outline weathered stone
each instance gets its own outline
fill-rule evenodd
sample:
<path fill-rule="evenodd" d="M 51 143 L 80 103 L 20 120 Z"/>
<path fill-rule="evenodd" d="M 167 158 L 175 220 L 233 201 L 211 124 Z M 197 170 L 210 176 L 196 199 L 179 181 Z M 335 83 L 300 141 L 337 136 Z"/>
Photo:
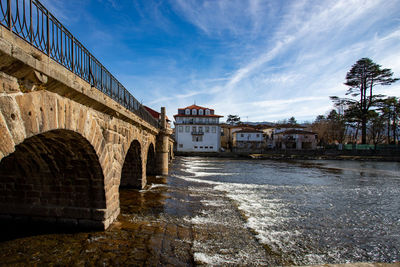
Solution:
<path fill-rule="evenodd" d="M 2 72 L 0 72 L 0 82 L 1 80 L 0 87 L 0 94 L 3 93 L 15 93 L 20 92 L 19 87 L 19 85 L 17 79 L 13 77 Z M 0 57 L 1 59 L 1 55 Z"/>
<path fill-rule="evenodd" d="M 57 110 L 56 108 L 57 116 L 57 121 L 58 127 L 56 128 L 63 129 L 65 128 L 65 102 L 63 98 L 58 97 L 57 100 Z"/>
<path fill-rule="evenodd" d="M 10 134 L 10 133 L 3 117 L 0 112 L 0 151 L 3 156 L 7 155 L 15 151 L 14 145 L 15 145 L 12 137 Z"/>
<path fill-rule="evenodd" d="M 15 99 L 19 106 L 22 121 L 24 122 L 25 129 L 25 133 L 26 137 L 33 136 L 39 132 L 39 124 L 37 111 L 38 107 L 38 101 L 40 104 L 40 97 L 41 95 L 37 92 L 33 92 L 35 93 L 31 93 L 17 96 Z"/>

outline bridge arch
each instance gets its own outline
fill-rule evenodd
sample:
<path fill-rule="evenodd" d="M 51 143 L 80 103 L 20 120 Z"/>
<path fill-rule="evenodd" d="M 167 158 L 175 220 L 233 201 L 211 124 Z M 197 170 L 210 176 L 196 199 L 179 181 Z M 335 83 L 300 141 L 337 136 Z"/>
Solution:
<path fill-rule="evenodd" d="M 125 157 L 124 163 L 123 163 L 121 175 L 120 187 L 128 187 L 133 188 L 142 189 L 143 185 L 143 179 L 142 156 L 142 146 L 138 140 L 133 140 L 130 145 Z"/>
<path fill-rule="evenodd" d="M 155 148 L 153 143 L 150 143 L 147 150 L 146 165 L 146 175 L 148 176 L 152 176 L 156 175 L 157 172 L 156 167 L 156 161 Z"/>
<path fill-rule="evenodd" d="M 106 207 L 106 203 L 103 171 L 95 150 L 88 140 L 78 133 L 70 130 L 56 129 L 29 137 L 15 147 L 15 151 L 2 159 L 0 163 L 0 213 L 7 214 L 11 216 L 28 216 L 43 219 L 49 218 L 53 221 L 87 226 L 89 222 L 91 226 L 97 222 L 97 227 L 102 225 L 103 211 Z"/>

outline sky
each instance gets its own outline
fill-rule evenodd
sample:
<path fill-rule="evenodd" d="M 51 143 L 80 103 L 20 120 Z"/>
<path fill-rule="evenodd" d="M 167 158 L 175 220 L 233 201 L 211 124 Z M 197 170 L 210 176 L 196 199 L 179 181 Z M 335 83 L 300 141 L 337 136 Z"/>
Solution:
<path fill-rule="evenodd" d="M 400 0 L 253 0 L 42 0 L 42 2 L 70 31 L 140 102 L 156 110 L 165 105 L 170 118 L 181 108 L 194 104 L 214 109 L 216 114 L 225 116 L 222 120 L 229 114 L 239 115 L 243 121 L 279 121 L 294 116 L 298 122 L 313 121 L 317 115 L 324 115 L 334 107 L 328 96 L 345 96 L 347 88 L 344 84 L 346 74 L 359 58 L 368 57 L 383 67 L 392 69 L 395 77 L 400 77 Z M 390 86 L 376 87 L 374 92 L 392 96 L 400 97 L 400 82 Z"/>

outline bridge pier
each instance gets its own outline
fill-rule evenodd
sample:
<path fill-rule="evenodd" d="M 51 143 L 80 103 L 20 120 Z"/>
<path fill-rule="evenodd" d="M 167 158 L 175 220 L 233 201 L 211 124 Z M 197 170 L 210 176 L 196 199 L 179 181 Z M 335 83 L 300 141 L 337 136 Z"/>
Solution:
<path fill-rule="evenodd" d="M 160 117 L 161 130 L 157 136 L 157 145 L 156 149 L 157 153 L 157 174 L 165 176 L 168 175 L 169 153 L 169 138 L 171 134 L 171 129 L 167 128 L 166 116 L 165 107 L 162 107 L 161 110 L 161 119 Z"/>

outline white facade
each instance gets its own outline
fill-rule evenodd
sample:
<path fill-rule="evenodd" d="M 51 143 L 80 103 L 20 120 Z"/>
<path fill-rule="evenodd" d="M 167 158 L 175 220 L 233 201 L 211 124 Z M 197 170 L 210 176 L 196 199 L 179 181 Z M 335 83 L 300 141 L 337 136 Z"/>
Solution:
<path fill-rule="evenodd" d="M 218 152 L 220 149 L 221 129 L 219 123 L 219 118 L 223 116 L 214 115 L 214 110 L 194 105 L 182 109 L 178 109 L 178 114 L 174 116 L 175 118 L 175 138 L 177 151 L 188 152 Z"/>
<path fill-rule="evenodd" d="M 249 142 L 262 142 L 263 140 L 263 136 L 262 132 L 235 132 L 234 135 L 234 140 L 238 142 L 238 141 Z"/>
<path fill-rule="evenodd" d="M 241 150 L 243 151 L 247 151 L 258 150 L 262 148 L 263 140 L 263 132 L 261 131 L 250 129 L 242 129 L 242 130 L 234 132 L 233 135 L 233 148 L 237 151 Z"/>

